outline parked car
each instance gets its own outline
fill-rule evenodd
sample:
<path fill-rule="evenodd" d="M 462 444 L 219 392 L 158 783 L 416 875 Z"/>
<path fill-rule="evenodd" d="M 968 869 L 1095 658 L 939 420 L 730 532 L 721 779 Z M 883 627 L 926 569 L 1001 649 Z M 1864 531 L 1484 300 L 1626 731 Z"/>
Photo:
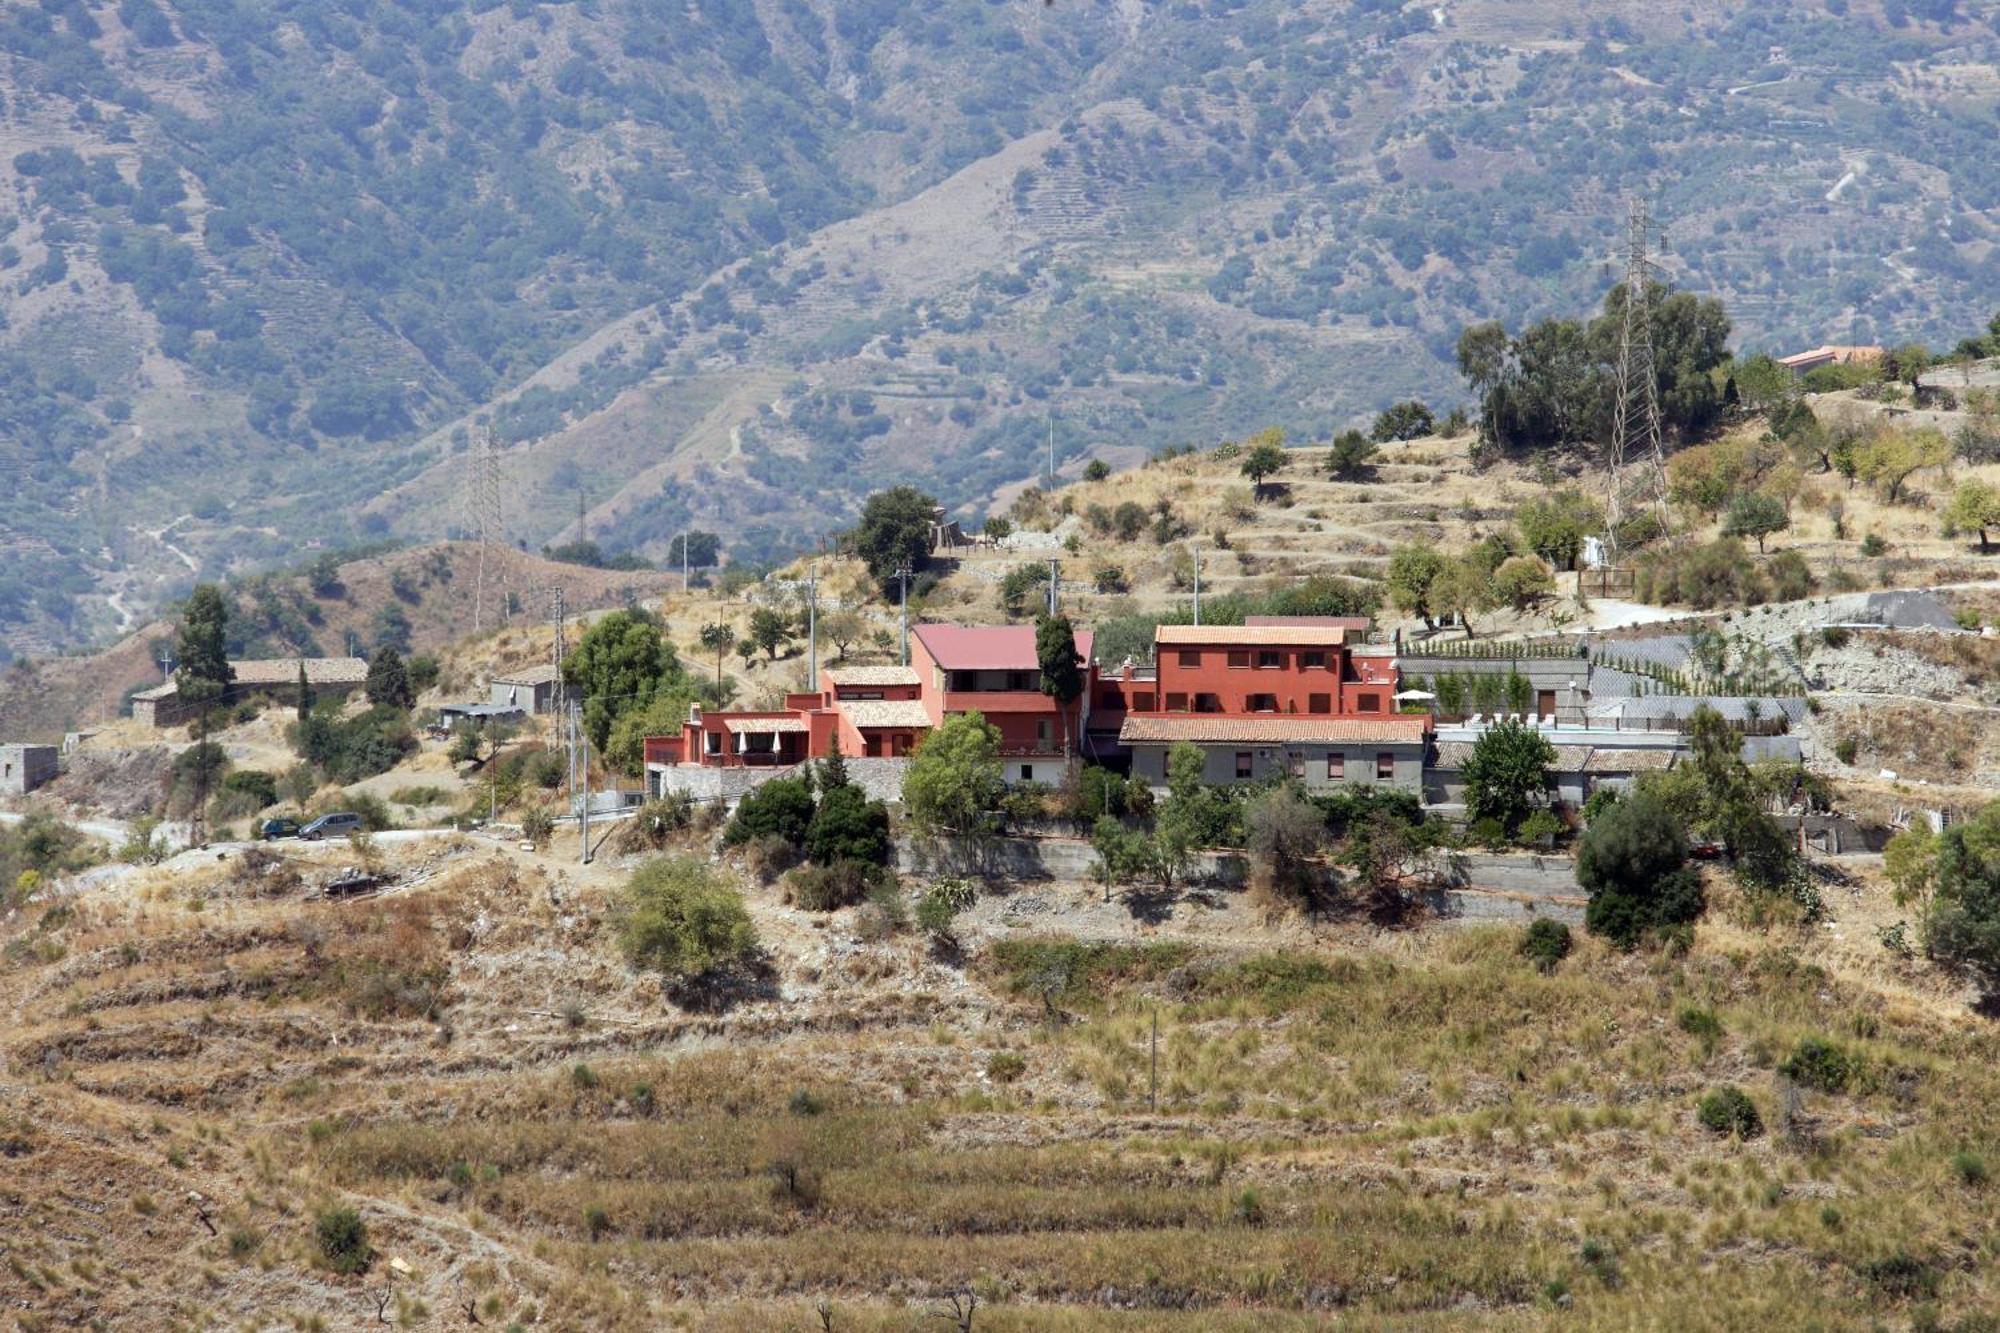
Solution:
<path fill-rule="evenodd" d="M 337 812 L 323 815 L 304 826 L 298 835 L 305 840 L 321 840 L 328 837 L 344 837 L 364 830 L 363 819 L 357 814 L 346 812 Z"/>
<path fill-rule="evenodd" d="M 260 828 L 258 838 L 266 841 L 287 838 L 299 837 L 301 830 L 301 825 L 296 819 L 279 817 L 265 820 Z"/>

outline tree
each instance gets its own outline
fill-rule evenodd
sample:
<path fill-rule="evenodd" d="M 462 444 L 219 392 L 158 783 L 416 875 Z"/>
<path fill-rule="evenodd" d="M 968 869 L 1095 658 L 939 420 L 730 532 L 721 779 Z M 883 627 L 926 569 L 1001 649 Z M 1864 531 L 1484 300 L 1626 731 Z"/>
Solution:
<path fill-rule="evenodd" d="M 861 639 L 866 632 L 867 627 L 863 617 L 856 611 L 844 608 L 831 611 L 819 618 L 820 628 L 836 648 L 838 659 L 844 661 L 847 657 L 850 645 Z"/>
<path fill-rule="evenodd" d="M 934 517 L 939 507 L 933 498 L 911 486 L 899 486 L 872 495 L 864 505 L 860 521 L 849 537 L 853 551 L 865 564 L 885 596 L 897 589 L 897 570 L 907 566 L 913 575 L 928 566 L 934 539 Z"/>
<path fill-rule="evenodd" d="M 1755 538 L 1762 554 L 1767 536 L 1790 527 L 1790 518 L 1782 501 L 1773 496 L 1757 492 L 1737 494 L 1731 501 L 1725 516 L 1722 531 L 1723 536 Z"/>
<path fill-rule="evenodd" d="M 903 781 L 903 802 L 913 822 L 926 832 L 962 835 L 986 833 L 1004 790 L 999 753 L 1001 733 L 975 710 L 948 717 L 922 739 L 909 762 Z"/>
<path fill-rule="evenodd" d="M 1387 568 L 1386 581 L 1391 602 L 1399 610 L 1422 618 L 1427 627 L 1432 627 L 1441 608 L 1436 605 L 1436 584 L 1448 570 L 1449 561 L 1431 545 L 1412 544 L 1398 548 L 1392 555 Z"/>
<path fill-rule="evenodd" d="M 811 861 L 828 867 L 846 861 L 878 866 L 889 862 L 892 849 L 887 809 L 882 802 L 869 800 L 862 788 L 848 781 L 825 788 L 805 834 L 804 849 Z"/>
<path fill-rule="evenodd" d="M 392 648 L 385 647 L 378 650 L 370 657 L 364 687 L 367 697 L 371 704 L 407 710 L 414 705 L 415 699 L 402 657 Z"/>
<path fill-rule="evenodd" d="M 295 705 L 296 717 L 299 722 L 304 722 L 312 711 L 315 698 L 303 660 L 299 663 L 295 691 Z"/>
<path fill-rule="evenodd" d="M 620 711 L 600 752 L 606 764 L 630 776 L 640 776 L 644 769 L 644 742 L 651 737 L 679 735 L 689 714 L 689 705 L 698 698 L 698 687 L 691 678 L 683 676 L 675 683 L 657 691 L 643 705 Z"/>
<path fill-rule="evenodd" d="M 1894 898 L 1899 905 L 1914 903 L 1927 910 L 1936 878 L 1939 844 L 1938 836 L 1924 820 L 1918 820 L 1891 838 L 1883 852 L 1884 871 L 1894 888 Z"/>
<path fill-rule="evenodd" d="M 205 705 L 219 700 L 235 677 L 226 652 L 228 609 L 220 589 L 214 584 L 197 584 L 184 607 L 178 634 L 176 682 L 180 698 L 192 704 Z"/>
<path fill-rule="evenodd" d="M 1735 364 L 1732 375 L 1741 405 L 1753 412 L 1766 411 L 1787 403 L 1795 394 L 1794 376 L 1767 354 L 1757 354 Z"/>
<path fill-rule="evenodd" d="M 1545 804 L 1547 792 L 1547 771 L 1557 758 L 1552 744 L 1537 730 L 1509 719 L 1488 727 L 1475 743 L 1463 769 L 1466 814 L 1470 823 L 1490 818 L 1498 821 L 1511 835 L 1530 811 Z"/>
<path fill-rule="evenodd" d="M 1491 581 L 1493 595 L 1520 612 L 1525 612 L 1553 594 L 1555 586 L 1553 576 L 1547 564 L 1534 555 L 1510 556 L 1495 569 Z"/>
<path fill-rule="evenodd" d="M 707 623 L 700 629 L 698 640 L 704 650 L 714 655 L 716 663 L 716 690 L 719 698 L 723 690 L 723 662 L 734 643 L 734 633 L 729 625 L 721 623 Z"/>
<path fill-rule="evenodd" d="M 1948 827 L 1937 838 L 1931 907 L 1925 925 L 1926 952 L 1937 962 L 1975 978 L 1988 995 L 2000 988 L 2000 801 L 1984 807 L 1965 822 Z"/>
<path fill-rule="evenodd" d="M 1474 613 L 1489 610 L 1496 604 L 1496 592 L 1492 572 L 1477 558 L 1469 556 L 1455 561 L 1447 561 L 1445 570 L 1432 581 L 1430 595 L 1434 614 L 1455 616 L 1465 628 L 1468 638 L 1472 637 L 1474 629 L 1471 618 Z"/>
<path fill-rule="evenodd" d="M 1572 569 L 1581 555 L 1586 537 L 1604 533 L 1605 517 L 1603 508 L 1574 488 L 1566 488 L 1525 502 L 1515 511 L 1515 525 L 1526 548 L 1557 569 Z"/>
<path fill-rule="evenodd" d="M 1074 629 L 1068 615 L 1038 617 L 1036 636 L 1036 647 L 1041 691 L 1055 702 L 1062 720 L 1065 758 L 1071 753 L 1070 709 L 1085 688 L 1082 660 L 1076 649 Z"/>
<path fill-rule="evenodd" d="M 1310 908 L 1316 905 L 1322 876 L 1315 859 L 1325 838 L 1326 820 L 1320 810 L 1304 799 L 1293 783 L 1286 782 L 1249 799 L 1243 811 L 1247 847 L 1259 886 L 1281 901 Z"/>
<path fill-rule="evenodd" d="M 777 838 L 795 849 L 803 849 L 816 809 L 811 784 L 804 777 L 780 777 L 764 782 L 743 797 L 724 832 L 724 846 L 735 847 L 760 839 Z"/>
<path fill-rule="evenodd" d="M 1093 458 L 1086 466 L 1083 473 L 1083 480 L 1090 482 L 1097 482 L 1102 481 L 1109 477 L 1111 470 L 1108 464 L 1102 459 Z"/>
<path fill-rule="evenodd" d="M 1949 537 L 1961 532 L 1974 531 L 1978 532 L 1981 553 L 1990 551 L 1989 529 L 2000 525 L 2000 493 L 1988 484 L 1975 478 L 1970 478 L 1959 484 L 1942 516 L 1943 535 Z"/>
<path fill-rule="evenodd" d="M 1951 462 L 1953 455 L 1951 443 L 1941 431 L 1926 426 L 1906 431 L 1884 431 L 1853 446 L 1852 459 L 1855 477 L 1880 487 L 1884 502 L 1893 505 L 1901 500 L 1903 487 L 1914 473 L 1926 467 L 1944 467 Z"/>
<path fill-rule="evenodd" d="M 734 649 L 735 654 L 739 657 L 747 670 L 753 663 L 758 651 L 758 646 L 754 640 L 746 637 L 737 640 Z"/>
<path fill-rule="evenodd" d="M 1164 884 L 1171 884 L 1185 867 L 1194 849 L 1241 844 L 1240 805 L 1234 796 L 1205 781 L 1206 755 L 1200 747 L 1184 741 L 1170 747 L 1166 761 L 1168 795 L 1156 809 L 1155 824 L 1156 867 Z"/>
<path fill-rule="evenodd" d="M 1370 431 L 1371 438 L 1377 442 L 1406 441 L 1435 433 L 1436 423 L 1433 414 L 1426 404 L 1416 399 L 1396 403 L 1377 416 Z"/>
<path fill-rule="evenodd" d="M 775 608 L 759 607 L 753 611 L 749 626 L 749 638 L 767 654 L 769 660 L 775 662 L 779 649 L 787 644 L 791 637 L 791 624 L 789 618 Z"/>
<path fill-rule="evenodd" d="M 674 982 L 690 982 L 752 959 L 758 947 L 757 936 L 739 893 L 723 882 L 719 871 L 692 858 L 658 858 L 641 865 L 628 882 L 616 934 L 631 966 L 653 969 Z"/>
<path fill-rule="evenodd" d="M 1680 821 L 1659 799 L 1643 791 L 1604 810 L 1585 831 L 1578 849 L 1577 880 L 1589 896 L 1585 924 L 1591 932 L 1609 937 L 1621 948 L 1632 948 L 1648 930 L 1690 922 L 1700 915 L 1704 903 L 1699 877 L 1687 866 L 1688 846 Z"/>
<path fill-rule="evenodd" d="M 1365 480 L 1373 474 L 1373 465 L 1379 454 L 1378 447 L 1358 430 L 1347 430 L 1335 437 L 1330 446 L 1325 461 L 1326 473 L 1334 480 L 1352 482 Z"/>
<path fill-rule="evenodd" d="M 1240 468 L 1241 474 L 1252 480 L 1254 493 L 1261 499 L 1265 480 L 1283 469 L 1288 459 L 1284 446 L 1284 432 L 1278 428 L 1270 428 L 1252 437 L 1244 454 Z"/>
<path fill-rule="evenodd" d="M 626 713 L 644 708 L 665 687 L 682 684 L 685 675 L 673 648 L 650 615 L 640 610 L 616 610 L 602 617 L 587 630 L 575 651 L 564 662 L 564 681 L 584 696 L 583 721 L 592 743 L 601 750 L 607 746 L 614 723 Z"/>

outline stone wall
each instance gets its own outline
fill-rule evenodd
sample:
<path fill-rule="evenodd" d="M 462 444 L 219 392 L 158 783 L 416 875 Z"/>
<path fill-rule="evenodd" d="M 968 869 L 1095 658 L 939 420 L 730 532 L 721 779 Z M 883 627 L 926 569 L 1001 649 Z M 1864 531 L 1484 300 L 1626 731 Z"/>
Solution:
<path fill-rule="evenodd" d="M 648 794 L 655 797 L 670 792 L 684 792 L 699 802 L 722 802 L 732 806 L 750 791 L 777 777 L 805 775 L 809 764 L 778 768 L 726 768 L 676 764 L 650 766 L 647 775 Z M 850 780 L 872 799 L 892 803 L 900 801 L 902 779 L 909 760 L 902 758 L 847 758 L 845 762 Z"/>

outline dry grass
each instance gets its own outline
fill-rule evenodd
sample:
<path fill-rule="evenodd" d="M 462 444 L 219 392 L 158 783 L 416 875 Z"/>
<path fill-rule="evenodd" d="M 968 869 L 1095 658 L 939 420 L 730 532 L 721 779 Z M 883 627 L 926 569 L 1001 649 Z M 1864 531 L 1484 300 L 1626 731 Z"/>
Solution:
<path fill-rule="evenodd" d="M 487 1322 L 613 1329 L 814 1327 L 826 1301 L 841 1328 L 909 1328 L 956 1290 L 980 1293 L 979 1329 L 1307 1328 L 1337 1316 L 1397 1327 L 1541 1326 L 1562 1309 L 1586 1326 L 1897 1325 L 1932 1307 L 1947 1321 L 1989 1302 L 1989 1199 L 1951 1160 L 1966 1150 L 1994 1161 L 1995 1040 L 1952 989 L 1872 943 L 1880 890 L 1865 878 L 1837 896 L 1838 933 L 1754 928 L 1725 892 L 1687 957 L 1617 954 L 1587 940 L 1549 976 L 1518 956 L 1514 928 L 1348 934 L 1274 949 L 1232 906 L 1155 943 L 1004 935 L 956 974 L 897 942 L 853 947 L 762 893 L 752 896 L 786 996 L 707 1016 L 676 1015 L 618 964 L 594 917 L 605 889 L 473 857 L 411 894 L 311 908 L 255 896 L 190 905 L 190 891 L 88 897 L 48 932 L 50 957 L 13 955 L 0 987 L 29 1020 L 5 1040 L 23 1090 L 0 1145 L 22 1163 L 0 1297 L 51 1327 L 165 1307 L 192 1324 L 252 1303 L 345 1328 L 372 1320 L 374 1279 L 338 1279 L 311 1257 L 310 1217 L 332 1199 L 360 1207 L 377 1250 L 413 1267 L 398 1289 L 443 1327 L 471 1300 Z M 1839 1042 L 1862 1070 L 1847 1092 L 1789 1094 L 1774 1070 L 1806 1035 Z M 436 1011 L 356 1002 L 364 965 L 445 972 Z M 1724 1082 L 1748 1090 L 1769 1132 L 1739 1144 L 1696 1124 L 1694 1101 Z M 190 1188 L 212 1202 L 213 1238 L 184 1202 Z M 1684 1008 L 1712 1011 L 1720 1031 L 1682 1030 Z"/>

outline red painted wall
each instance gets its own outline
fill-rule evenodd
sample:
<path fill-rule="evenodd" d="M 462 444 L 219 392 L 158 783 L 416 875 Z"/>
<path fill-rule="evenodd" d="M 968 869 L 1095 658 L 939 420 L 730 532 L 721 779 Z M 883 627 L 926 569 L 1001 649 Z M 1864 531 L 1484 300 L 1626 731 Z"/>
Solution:
<path fill-rule="evenodd" d="M 1212 643 L 1161 645 L 1157 650 L 1157 711 L 1211 711 L 1229 714 L 1261 712 L 1379 715 L 1394 712 L 1394 678 L 1384 659 L 1362 659 L 1358 665 L 1346 647 L 1334 645 L 1314 649 L 1231 645 L 1222 629 Z M 1304 663 L 1309 653 L 1318 653 L 1324 665 L 1311 668 Z M 1134 694 L 1145 687 L 1135 683 Z"/>

